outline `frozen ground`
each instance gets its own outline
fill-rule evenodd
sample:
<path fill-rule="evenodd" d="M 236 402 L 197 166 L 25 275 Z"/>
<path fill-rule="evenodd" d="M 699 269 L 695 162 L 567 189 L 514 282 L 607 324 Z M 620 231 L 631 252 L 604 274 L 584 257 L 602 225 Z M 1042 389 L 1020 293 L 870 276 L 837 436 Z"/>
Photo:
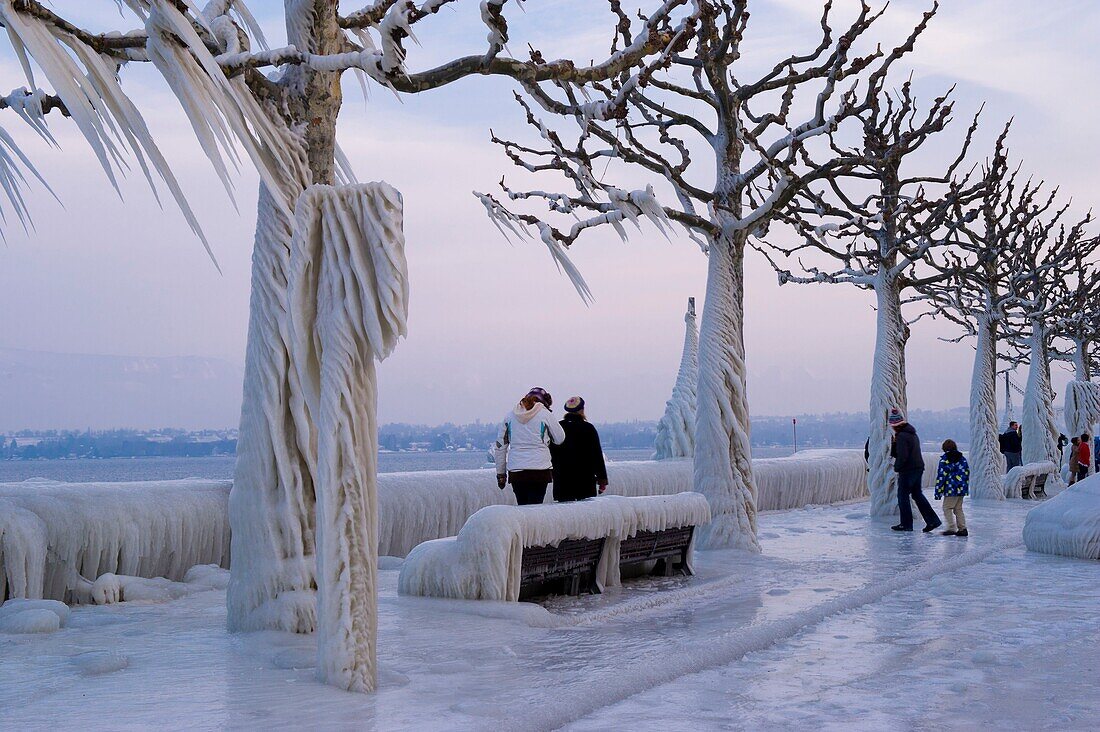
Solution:
<path fill-rule="evenodd" d="M 643 580 L 602 596 L 554 600 L 545 607 L 396 597 L 396 570 L 382 571 L 380 638 L 381 690 L 375 696 L 348 695 L 314 682 L 311 638 L 269 633 L 232 637 L 225 632 L 224 592 L 210 589 L 164 604 L 129 604 L 74 609 L 66 628 L 49 635 L 0 635 L 0 715 L 11 729 L 292 729 L 655 729 L 1095 729 L 1100 713 L 1100 563 L 1025 553 L 1020 532 L 1028 503 L 969 503 L 969 539 L 895 533 L 866 518 L 866 503 L 764 514 L 761 518 L 764 554 L 700 553 L 695 579 Z"/>

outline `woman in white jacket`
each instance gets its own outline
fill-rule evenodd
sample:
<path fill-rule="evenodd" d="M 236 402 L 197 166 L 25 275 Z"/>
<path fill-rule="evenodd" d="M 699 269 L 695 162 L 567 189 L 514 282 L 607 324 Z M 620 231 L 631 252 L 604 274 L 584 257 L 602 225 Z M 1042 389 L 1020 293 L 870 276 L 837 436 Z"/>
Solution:
<path fill-rule="evenodd" d="M 495 459 L 497 470 L 498 486 L 503 490 L 506 484 L 511 483 L 518 505 L 531 505 L 543 503 L 547 486 L 552 480 L 550 444 L 561 445 L 565 439 L 565 433 L 558 421 L 553 418 L 550 412 L 552 401 L 551 395 L 543 389 L 537 387 L 532 389 L 505 418 L 495 445 Z"/>

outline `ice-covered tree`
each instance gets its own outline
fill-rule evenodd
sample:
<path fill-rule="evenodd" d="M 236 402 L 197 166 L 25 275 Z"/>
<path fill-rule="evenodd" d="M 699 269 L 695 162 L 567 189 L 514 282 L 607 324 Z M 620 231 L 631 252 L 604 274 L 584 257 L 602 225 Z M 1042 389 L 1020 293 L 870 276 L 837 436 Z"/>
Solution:
<path fill-rule="evenodd" d="M 493 138 L 518 167 L 552 182 L 550 190 L 522 190 L 502 183 L 503 198 L 479 194 L 489 213 L 503 229 L 540 238 L 586 298 L 589 289 L 567 256 L 567 249 L 585 233 L 609 225 L 626 239 L 626 226 L 649 222 L 667 235 L 671 224 L 684 228 L 709 256 L 706 295 L 701 315 L 693 487 L 708 497 L 713 519 L 701 534 L 702 546 L 758 549 L 756 494 L 750 454 L 746 359 L 743 337 L 744 255 L 749 238 L 762 232 L 779 209 L 800 189 L 851 164 L 846 152 L 809 164 L 805 150 L 862 110 L 855 86 L 877 86 L 897 60 L 910 51 L 936 10 L 934 4 L 900 46 L 887 54 L 872 45 L 863 55 L 857 49 L 881 14 L 864 2 L 842 34 L 832 30 L 832 2 L 825 2 L 818 46 L 784 57 L 773 65 L 748 64 L 744 55 L 750 53 L 749 0 L 696 0 L 684 9 L 684 23 L 667 51 L 635 72 L 622 74 L 607 83 L 526 83 L 519 101 L 540 141 L 529 144 Z M 614 48 L 637 43 L 637 25 L 615 1 Z"/>
<path fill-rule="evenodd" d="M 1059 431 L 1055 419 L 1051 378 L 1052 343 L 1062 318 L 1070 307 L 1072 287 L 1066 287 L 1065 281 L 1088 275 L 1075 269 L 1079 258 L 1090 259 L 1100 246 L 1100 239 L 1087 232 L 1092 220 L 1091 213 L 1071 226 L 1063 224 L 1062 210 L 1056 215 L 1030 224 L 1014 249 L 1011 267 L 1021 275 L 1014 278 L 1013 314 L 1017 316 L 1010 323 L 1012 337 L 1027 350 L 1028 376 L 1024 393 L 1021 422 L 1023 442 L 1023 461 L 1027 463 L 1049 461 L 1059 464 L 1057 441 Z"/>
<path fill-rule="evenodd" d="M 459 0 L 378 0 L 355 12 L 342 12 L 337 0 L 284 0 L 286 46 L 271 48 L 242 0 L 211 0 L 200 10 L 192 0 L 125 0 L 118 5 L 138 27 L 126 32 L 84 30 L 37 0 L 0 0 L 0 16 L 29 84 L 1 101 L 49 141 L 46 117 L 68 117 L 85 138 L 113 185 L 133 160 L 155 190 L 167 189 L 204 245 L 206 237 L 136 104 L 122 89 L 123 71 L 127 64 L 150 63 L 170 88 L 229 196 L 235 168 L 244 157 L 259 172 L 260 182 L 238 461 L 230 503 L 233 567 L 228 596 L 228 620 L 231 630 L 273 628 L 305 633 L 320 625 L 321 674 L 329 681 L 359 691 L 373 688 L 376 534 L 373 457 L 375 446 L 373 358 L 385 356 L 404 327 L 401 197 L 383 187 L 358 187 L 335 139 L 343 73 L 350 71 L 397 92 L 423 92 L 471 75 L 503 75 L 535 83 L 551 79 L 584 83 L 609 78 L 666 49 L 672 39 L 667 17 L 688 0 L 665 0 L 634 40 L 595 65 L 507 57 L 506 0 L 482 0 L 479 6 L 488 48 L 419 72 L 408 69 L 405 46 L 414 25 Z M 29 164 L 6 133 L 0 136 L 0 182 L 20 219 L 26 216 L 20 193 Z M 334 266 L 342 267 L 346 278 L 334 278 Z"/>
<path fill-rule="evenodd" d="M 1061 301 L 1060 313 L 1052 325 L 1052 334 L 1068 342 L 1069 348 L 1059 356 L 1072 364 L 1075 381 L 1090 382 L 1099 358 L 1093 347 L 1100 336 L 1100 271 L 1088 259 L 1086 250 L 1078 249 L 1074 253 L 1074 260 L 1070 268 L 1070 275 L 1057 283 L 1056 289 Z"/>
<path fill-rule="evenodd" d="M 1055 193 L 1041 194 L 1042 184 L 1020 176 L 1019 169 L 1010 169 L 1006 141 L 1008 130 L 1007 125 L 983 168 L 984 194 L 972 204 L 978 214 L 971 223 L 963 211 L 956 211 L 955 219 L 961 222 L 953 250 L 944 258 L 930 260 L 928 264 L 950 275 L 947 279 L 931 281 L 917 288 L 927 297 L 935 316 L 944 318 L 960 326 L 964 334 L 954 340 L 974 338 L 975 350 L 971 380 L 969 418 L 970 432 L 969 461 L 971 495 L 981 498 L 1004 498 L 1005 459 L 999 449 L 996 395 L 999 333 L 1014 302 L 1017 279 L 1031 274 L 1018 270 L 1015 254 L 1022 238 L 1034 222 L 1049 211 L 1054 202 Z"/>
<path fill-rule="evenodd" d="M 831 145 L 839 154 L 862 161 L 851 170 L 801 191 L 778 216 L 797 231 L 803 242 L 786 245 L 772 240 L 762 249 L 778 273 L 780 283 L 848 284 L 872 291 L 875 297 L 876 329 L 870 393 L 869 458 L 868 483 L 872 516 L 887 516 L 896 513 L 896 478 L 890 463 L 891 435 L 886 419 L 891 408 L 906 411 L 905 347 L 911 330 L 901 307 L 915 287 L 949 276 L 922 265 L 929 258 L 939 255 L 958 235 L 956 213 L 979 194 L 982 181 L 956 180 L 956 173 L 964 161 L 977 124 L 977 117 L 967 131 L 958 156 L 946 163 L 919 157 L 925 145 L 949 126 L 953 104 L 946 95 L 936 98 L 923 113 L 908 81 L 895 93 L 886 93 L 883 86 L 869 89 L 861 118 L 861 135 L 847 151 L 835 135 Z M 791 260 L 803 272 L 793 274 Z"/>
<path fill-rule="evenodd" d="M 684 317 L 686 328 L 681 360 L 671 398 L 667 401 L 665 411 L 658 424 L 655 442 L 655 458 L 659 459 L 693 457 L 695 442 L 695 423 L 697 403 L 696 391 L 698 380 L 698 353 L 699 341 L 696 321 L 695 298 L 689 298 L 687 310 Z"/>
<path fill-rule="evenodd" d="M 1059 289 L 1065 298 L 1062 313 L 1055 321 L 1054 332 L 1070 347 L 1060 356 L 1073 364 L 1074 380 L 1067 384 L 1063 417 L 1067 435 L 1079 435 L 1093 431 L 1094 426 L 1100 419 L 1100 386 L 1092 381 L 1100 360 L 1094 344 L 1100 339 L 1100 271 L 1086 260 L 1085 252 L 1077 251 L 1072 276 L 1061 281 Z"/>

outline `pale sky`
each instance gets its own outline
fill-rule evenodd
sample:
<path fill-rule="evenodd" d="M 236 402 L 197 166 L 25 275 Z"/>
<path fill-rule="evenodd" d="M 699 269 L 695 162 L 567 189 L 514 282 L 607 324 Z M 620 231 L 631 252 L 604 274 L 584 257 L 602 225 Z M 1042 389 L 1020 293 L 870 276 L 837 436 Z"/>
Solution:
<path fill-rule="evenodd" d="M 683 336 L 682 313 L 687 296 L 703 297 L 706 259 L 684 235 L 670 243 L 650 228 L 625 243 L 604 234 L 579 241 L 572 254 L 596 296 L 591 307 L 582 303 L 538 242 L 505 243 L 470 192 L 491 190 L 511 165 L 487 140 L 490 125 L 501 135 L 526 135 L 506 81 L 472 78 L 440 91 L 399 100 L 375 87 L 365 103 L 354 80 L 348 76 L 338 136 L 361 180 L 386 180 L 403 192 L 412 292 L 409 337 L 380 369 L 383 421 L 436 422 L 499 418 L 528 386 L 544 385 L 560 400 L 575 392 L 584 395 L 596 420 L 657 419 L 673 384 Z M 137 170 L 129 176 L 120 202 L 72 124 L 60 118 L 49 120 L 63 150 L 47 149 L 12 112 L 0 113 L 0 123 L 24 146 L 65 206 L 34 187 L 29 196 L 36 229 L 29 237 L 9 223 L 0 252 L 0 348 L 142 356 L 205 356 L 243 363 L 256 183 L 248 170 L 237 176 L 238 214 L 234 211 L 171 94 L 150 69 L 127 69 L 123 82 L 145 115 L 209 235 L 223 273 L 218 274 L 168 198 L 160 211 Z M 985 101 L 983 142 L 989 142 L 1010 115 L 1016 118 L 1011 147 L 1028 170 L 1060 186 L 1083 209 L 1096 200 L 1097 39 L 1100 35 L 1100 5 L 1090 0 L 1050 0 L 1039 11 L 1026 0 L 947 0 L 909 62 L 925 98 L 957 81 L 957 127 Z M 874 332 L 870 293 L 839 286 L 777 286 L 769 265 L 752 253 L 747 264 L 746 325 L 750 401 L 754 415 L 865 410 Z M 528 40 L 552 57 L 574 54 L 583 60 L 602 54 L 609 25 L 605 3 L 588 0 L 527 0 L 525 12 L 509 12 L 514 54 L 524 54 Z M 911 408 L 945 409 L 967 403 L 971 362 L 970 346 L 937 340 L 956 333 L 946 325 L 923 322 L 915 327 L 908 355 Z M 747 52 L 762 64 L 814 43 L 818 4 L 807 0 L 756 0 Z M 473 1 L 461 0 L 459 12 L 441 14 L 416 29 L 424 49 L 413 52 L 413 66 L 482 48 L 484 34 Z M 901 40 L 925 2 L 895 0 L 877 33 L 889 48 Z M 112 2 L 93 12 L 80 3 L 59 1 L 55 8 L 99 31 L 120 27 Z M 278 2 L 251 3 L 276 45 L 283 44 Z M 4 43 L 0 64 L 8 89 L 25 84 L 10 48 Z"/>

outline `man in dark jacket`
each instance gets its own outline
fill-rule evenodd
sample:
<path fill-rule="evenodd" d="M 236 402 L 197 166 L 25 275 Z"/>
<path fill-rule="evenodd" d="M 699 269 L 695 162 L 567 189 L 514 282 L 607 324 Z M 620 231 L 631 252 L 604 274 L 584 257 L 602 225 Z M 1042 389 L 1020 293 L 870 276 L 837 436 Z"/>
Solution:
<path fill-rule="evenodd" d="M 1022 465 L 1022 437 L 1019 431 L 1019 426 L 1017 422 L 1011 421 L 1007 431 L 999 436 L 1000 450 L 1005 456 L 1008 469 Z"/>
<path fill-rule="evenodd" d="M 560 421 L 567 438 L 560 444 L 550 446 L 553 468 L 553 495 L 556 502 L 576 501 L 594 497 L 605 490 L 608 483 L 607 474 L 600 439 L 596 428 L 586 420 L 584 411 L 585 401 L 580 397 L 571 397 L 565 404 L 566 417 Z"/>
<path fill-rule="evenodd" d="M 910 499 L 916 503 L 925 523 L 924 532 L 931 532 L 940 526 L 942 522 L 923 494 L 921 485 L 924 465 L 919 438 L 914 428 L 908 424 L 903 414 L 898 409 L 892 409 L 888 417 L 888 423 L 894 430 L 894 437 L 891 449 L 891 455 L 894 459 L 894 468 L 897 475 L 897 492 L 900 514 L 900 524 L 890 527 L 896 531 L 913 531 L 913 518 Z"/>

